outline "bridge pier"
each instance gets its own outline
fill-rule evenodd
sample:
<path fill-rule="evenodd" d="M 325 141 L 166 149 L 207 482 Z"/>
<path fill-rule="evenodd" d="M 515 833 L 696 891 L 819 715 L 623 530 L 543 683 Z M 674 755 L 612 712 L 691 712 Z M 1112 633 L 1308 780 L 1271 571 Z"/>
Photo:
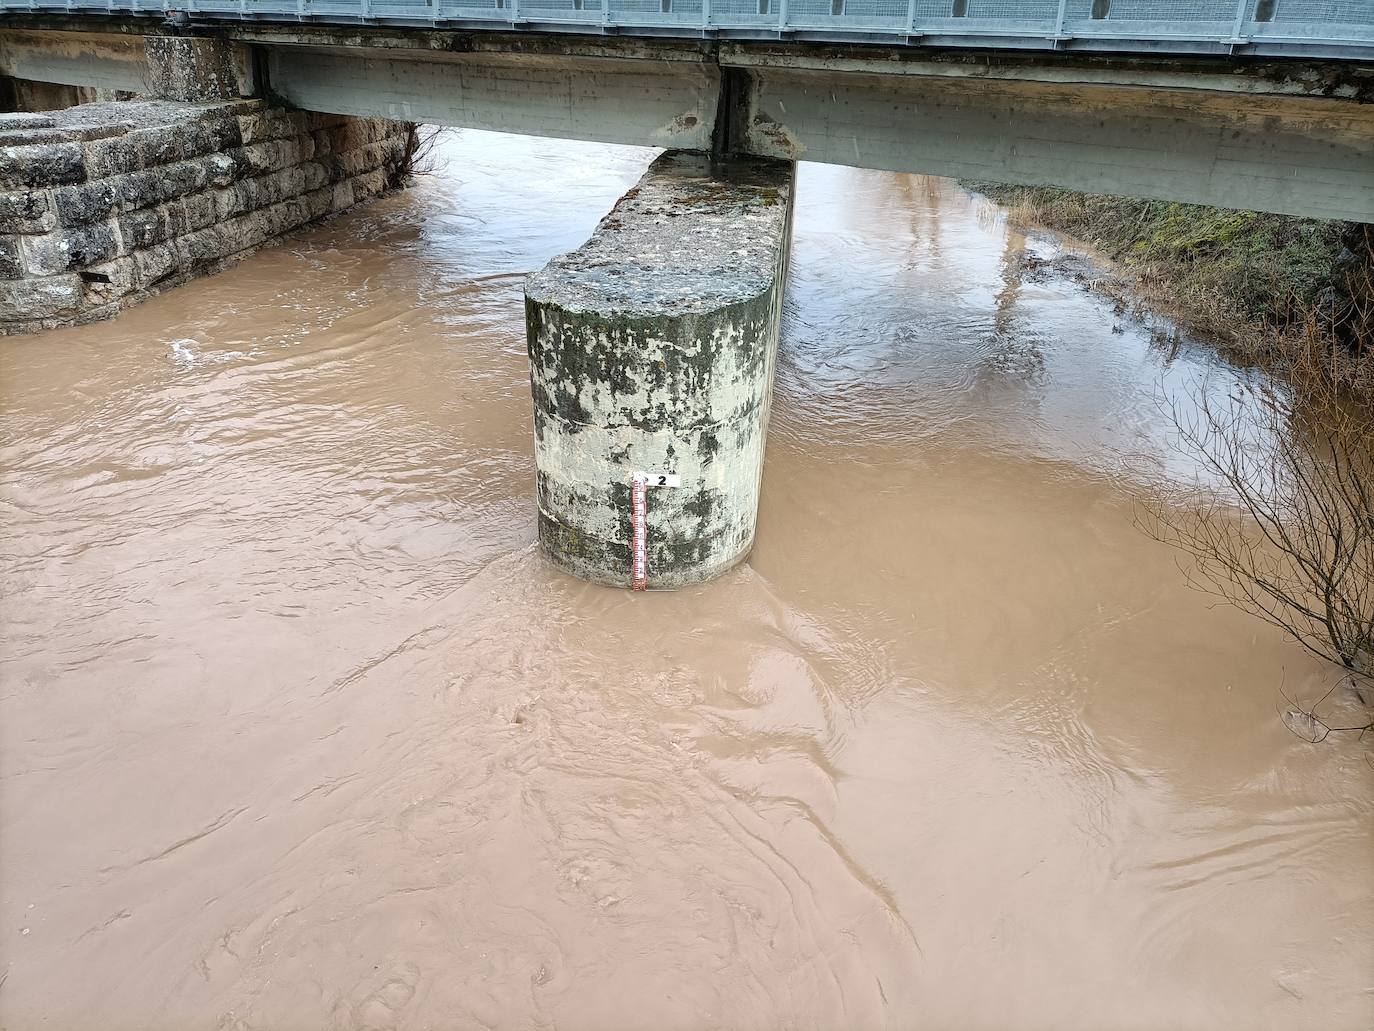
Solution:
<path fill-rule="evenodd" d="M 794 166 L 789 162 L 733 158 L 715 169 L 702 153 L 669 151 L 657 159 L 637 186 L 624 196 L 581 249 L 554 259 L 526 282 L 526 308 L 534 413 L 540 546 L 553 562 L 582 579 L 617 586 L 637 585 L 632 567 L 637 544 L 642 540 L 647 587 L 674 588 L 709 580 L 746 557 L 754 537 L 793 207 Z M 636 529 L 633 480 L 645 473 L 647 511 Z"/>

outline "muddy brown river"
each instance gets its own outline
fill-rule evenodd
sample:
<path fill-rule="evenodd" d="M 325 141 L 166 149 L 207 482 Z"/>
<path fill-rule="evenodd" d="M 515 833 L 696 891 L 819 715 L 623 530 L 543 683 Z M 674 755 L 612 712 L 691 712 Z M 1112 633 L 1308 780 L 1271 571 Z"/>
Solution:
<path fill-rule="evenodd" d="M 446 144 L 443 173 L 96 326 L 1 341 L 0 1024 L 8 1031 L 313 1031 L 317 1029 L 1168 1029 L 1367 1029 L 1374 1025 L 1374 777 L 1369 745 L 1345 734 L 1313 747 L 1283 728 L 1281 694 L 1319 698 L 1332 676 L 1271 628 L 1186 589 L 1172 553 L 1134 528 L 1131 509 L 1148 482 L 1191 474 L 1154 399 L 1209 374 L 1210 390 L 1246 387 L 1207 348 L 1160 337 L 1056 269 L 1057 244 L 1011 231 L 996 209 L 941 180 L 804 165 L 757 544 L 749 562 L 705 588 L 641 596 L 573 581 L 538 556 L 521 277 L 582 239 L 649 162 L 651 152 L 463 132 Z"/>

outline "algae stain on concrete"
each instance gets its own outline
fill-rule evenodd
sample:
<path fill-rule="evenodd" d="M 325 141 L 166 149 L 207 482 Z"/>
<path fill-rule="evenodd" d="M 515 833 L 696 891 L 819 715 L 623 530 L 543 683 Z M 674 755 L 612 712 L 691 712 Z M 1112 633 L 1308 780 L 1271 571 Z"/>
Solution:
<path fill-rule="evenodd" d="M 555 259 L 526 282 L 527 327 L 535 417 L 541 543 L 552 561 L 582 578 L 623 587 L 630 583 L 629 481 L 635 471 L 662 469 L 680 474 L 683 488 L 651 491 L 648 519 L 650 587 L 669 588 L 706 580 L 739 562 L 752 546 L 790 230 L 794 169 L 790 163 L 749 159 L 731 163 L 714 179 L 705 155 L 669 151 L 656 160 L 636 187 L 625 194 L 583 248 Z"/>

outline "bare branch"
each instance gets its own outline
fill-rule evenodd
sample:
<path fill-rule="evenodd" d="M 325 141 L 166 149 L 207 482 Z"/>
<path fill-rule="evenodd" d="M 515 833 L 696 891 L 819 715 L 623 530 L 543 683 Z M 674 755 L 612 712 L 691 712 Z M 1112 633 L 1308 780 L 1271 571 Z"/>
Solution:
<path fill-rule="evenodd" d="M 1297 376 L 1289 392 L 1263 384 L 1240 393 L 1215 391 L 1204 380 L 1180 397 L 1162 397 L 1161 407 L 1173 427 L 1176 446 L 1196 461 L 1201 474 L 1191 485 L 1157 485 L 1137 513 L 1137 522 L 1148 535 L 1179 550 L 1188 560 L 1184 575 L 1190 586 L 1221 599 L 1284 631 L 1312 654 L 1339 665 L 1364 701 L 1363 687 L 1374 686 L 1374 410 L 1344 398 L 1328 376 Z M 1370 731 L 1374 726 L 1330 727 L 1315 712 L 1325 699 L 1307 708 L 1294 704 L 1283 717 L 1289 727 L 1309 740 L 1323 740 L 1331 731 Z"/>

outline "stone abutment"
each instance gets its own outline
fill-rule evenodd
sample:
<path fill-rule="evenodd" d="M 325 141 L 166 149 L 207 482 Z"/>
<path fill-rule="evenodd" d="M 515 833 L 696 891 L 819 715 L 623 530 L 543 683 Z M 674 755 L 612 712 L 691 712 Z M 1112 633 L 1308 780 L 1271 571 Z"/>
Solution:
<path fill-rule="evenodd" d="M 409 123 L 293 110 L 255 97 L 263 90 L 248 46 L 209 38 L 149 36 L 131 47 L 130 59 L 143 69 L 142 91 L 136 99 L 103 101 L 51 110 L 22 109 L 59 107 L 62 97 L 13 79 L 7 81 L 6 106 L 20 109 L 0 115 L 0 334 L 24 333 L 85 323 L 109 316 L 158 291 L 211 271 L 290 231 L 384 193 L 404 179 L 413 133 Z"/>
<path fill-rule="evenodd" d="M 403 123 L 307 113 L 274 107 L 261 100 L 184 102 L 142 100 L 89 104 L 49 113 L 0 115 L 0 333 L 13 334 L 84 323 L 109 316 L 159 290 L 212 271 L 257 246 L 308 223 L 377 196 L 396 184 L 404 165 L 410 128 Z"/>

